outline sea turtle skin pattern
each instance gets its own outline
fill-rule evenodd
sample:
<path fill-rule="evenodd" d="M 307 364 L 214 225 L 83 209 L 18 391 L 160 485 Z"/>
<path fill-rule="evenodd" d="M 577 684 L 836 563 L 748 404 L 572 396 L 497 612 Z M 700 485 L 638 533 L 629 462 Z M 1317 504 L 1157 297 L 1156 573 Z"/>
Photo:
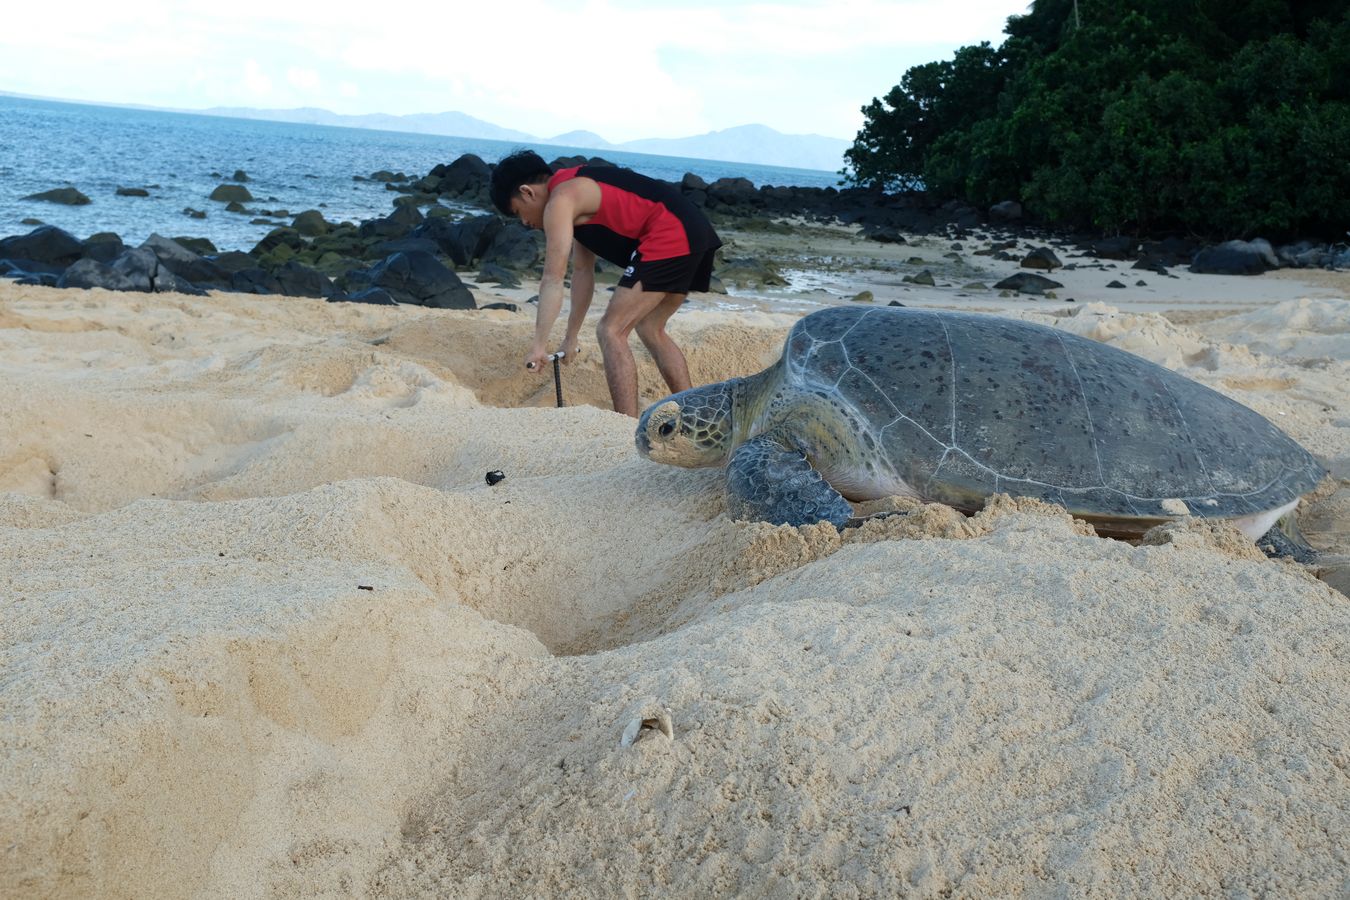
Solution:
<path fill-rule="evenodd" d="M 828 520 L 842 526 L 852 515 L 847 502 L 899 494 L 977 511 L 989 495 L 1000 492 L 1057 503 L 1109 534 L 1132 535 L 1181 515 L 1241 519 L 1283 509 L 1317 485 L 1326 472 L 1315 458 L 1260 414 L 1190 379 L 1127 352 L 1048 326 L 990 315 L 896 307 L 869 309 L 837 307 L 807 315 L 792 327 L 779 362 L 756 375 L 683 391 L 649 407 L 638 422 L 638 450 L 657 461 L 689 466 L 727 464 L 728 511 L 735 517 L 791 524 Z"/>

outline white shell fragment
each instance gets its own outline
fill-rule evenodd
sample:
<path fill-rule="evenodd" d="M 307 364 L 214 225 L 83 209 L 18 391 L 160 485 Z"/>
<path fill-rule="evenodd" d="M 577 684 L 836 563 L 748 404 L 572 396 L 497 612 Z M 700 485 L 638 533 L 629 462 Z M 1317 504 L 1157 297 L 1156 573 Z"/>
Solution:
<path fill-rule="evenodd" d="M 1169 498 L 1162 501 L 1160 505 L 1164 511 L 1171 515 L 1184 516 L 1190 515 L 1190 510 L 1185 502 L 1177 498 Z"/>
<path fill-rule="evenodd" d="M 649 732 L 658 731 L 673 741 L 673 728 L 671 712 L 668 708 L 650 705 L 644 707 L 630 719 L 620 739 L 620 747 L 626 748 L 631 746 Z"/>

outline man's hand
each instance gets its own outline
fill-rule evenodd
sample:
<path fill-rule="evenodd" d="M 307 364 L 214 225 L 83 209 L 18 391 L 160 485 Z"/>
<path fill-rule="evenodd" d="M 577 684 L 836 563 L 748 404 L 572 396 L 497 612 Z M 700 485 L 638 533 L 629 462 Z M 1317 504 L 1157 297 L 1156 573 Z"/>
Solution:
<path fill-rule="evenodd" d="M 567 338 L 559 349 L 564 355 L 561 360 L 563 365 L 570 365 L 580 353 L 579 343 L 575 339 Z"/>
<path fill-rule="evenodd" d="M 530 349 L 525 358 L 525 365 L 527 369 L 538 371 L 542 370 L 544 363 L 548 361 L 548 354 L 544 348 L 534 344 Z"/>

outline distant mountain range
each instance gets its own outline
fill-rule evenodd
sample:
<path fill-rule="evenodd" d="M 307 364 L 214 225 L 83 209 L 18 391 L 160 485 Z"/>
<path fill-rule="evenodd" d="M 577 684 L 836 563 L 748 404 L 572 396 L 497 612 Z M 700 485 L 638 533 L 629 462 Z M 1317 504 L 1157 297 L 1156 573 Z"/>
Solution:
<path fill-rule="evenodd" d="M 837 171 L 844 165 L 843 154 L 850 141 L 811 134 L 800 135 L 784 134 L 764 125 L 750 124 L 683 138 L 652 138 L 613 143 L 590 131 L 572 131 L 546 139 L 503 127 L 460 112 L 429 113 L 405 115 L 370 114 L 349 116 L 318 108 L 262 109 L 243 107 L 216 107 L 204 110 L 176 110 L 213 115 L 286 122 L 376 129 L 560 146 L 601 151 L 610 150 L 831 171 Z"/>

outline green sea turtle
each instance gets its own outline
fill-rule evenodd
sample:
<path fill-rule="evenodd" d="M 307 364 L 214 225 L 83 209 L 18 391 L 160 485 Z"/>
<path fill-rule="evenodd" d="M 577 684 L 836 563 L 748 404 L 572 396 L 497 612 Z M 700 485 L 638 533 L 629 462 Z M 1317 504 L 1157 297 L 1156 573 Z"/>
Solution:
<path fill-rule="evenodd" d="M 840 527 L 855 521 L 849 502 L 902 494 L 974 512 L 997 492 L 1055 502 L 1110 536 L 1136 537 L 1150 527 L 1186 515 L 1228 519 L 1253 539 L 1259 538 L 1326 474 L 1317 460 L 1263 416 L 1207 387 L 1130 353 L 1052 327 L 990 315 L 906 308 L 857 309 L 838 306 L 803 317 L 791 330 L 779 361 L 756 375 L 693 388 L 655 403 L 642 414 L 635 434 L 638 450 L 653 461 L 691 467 L 726 464 L 727 507 L 734 518 L 797 525 L 827 520 Z"/>

